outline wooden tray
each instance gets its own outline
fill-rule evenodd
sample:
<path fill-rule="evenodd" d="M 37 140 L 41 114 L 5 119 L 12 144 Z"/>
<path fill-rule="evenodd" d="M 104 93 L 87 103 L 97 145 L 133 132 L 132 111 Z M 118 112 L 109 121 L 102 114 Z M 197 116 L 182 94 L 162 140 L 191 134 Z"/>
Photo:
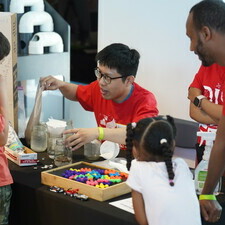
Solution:
<path fill-rule="evenodd" d="M 62 177 L 61 174 L 66 170 L 72 168 L 78 169 L 86 167 L 93 169 L 107 169 L 107 168 L 96 166 L 92 164 L 82 161 L 76 163 L 52 169 L 41 173 L 41 183 L 50 186 L 57 186 L 66 189 L 72 188 L 73 189 L 79 189 L 79 193 L 84 194 L 91 198 L 99 201 L 103 201 L 108 200 L 113 198 L 130 192 L 131 190 L 126 184 L 125 182 L 118 183 L 103 189 L 92 186 L 79 182 Z"/>

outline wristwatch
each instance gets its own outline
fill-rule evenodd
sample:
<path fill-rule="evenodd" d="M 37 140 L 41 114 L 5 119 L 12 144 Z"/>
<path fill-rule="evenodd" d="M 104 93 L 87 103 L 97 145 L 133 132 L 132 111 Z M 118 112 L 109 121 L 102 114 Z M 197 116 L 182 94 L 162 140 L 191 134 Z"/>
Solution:
<path fill-rule="evenodd" d="M 207 98 L 203 95 L 200 95 L 196 97 L 195 98 L 193 102 L 193 103 L 195 106 L 200 108 L 202 99 Z"/>

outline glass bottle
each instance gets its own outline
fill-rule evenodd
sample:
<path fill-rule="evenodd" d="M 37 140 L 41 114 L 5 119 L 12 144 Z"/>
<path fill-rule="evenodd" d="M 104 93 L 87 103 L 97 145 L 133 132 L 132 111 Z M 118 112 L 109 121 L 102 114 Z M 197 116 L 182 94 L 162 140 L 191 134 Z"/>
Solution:
<path fill-rule="evenodd" d="M 56 142 L 57 138 L 55 137 L 50 137 L 50 134 L 48 137 L 48 140 L 47 153 L 50 159 L 54 159 L 55 155 L 55 150 Z"/>
<path fill-rule="evenodd" d="M 43 124 L 38 124 L 33 127 L 31 134 L 31 149 L 36 152 L 42 152 L 46 150 L 47 148 L 47 140 L 48 138 L 47 133 L 47 129 L 45 125 Z"/>
<path fill-rule="evenodd" d="M 72 152 L 69 148 L 65 148 L 64 144 L 63 143 L 63 139 L 61 138 L 57 138 L 56 143 L 55 149 L 55 153 L 54 162 L 56 166 L 62 166 L 67 165 L 72 163 Z"/>
<path fill-rule="evenodd" d="M 84 146 L 84 155 L 87 159 L 92 160 L 97 160 L 100 156 L 100 150 L 101 142 L 96 139 L 90 142 L 91 143 L 86 143 Z"/>
<path fill-rule="evenodd" d="M 73 121 L 72 120 L 68 120 L 66 123 L 65 131 L 66 130 L 74 129 L 73 128 Z M 63 139 L 64 141 L 69 137 L 75 133 L 71 133 L 65 134 L 63 132 Z M 71 157 L 73 158 L 72 150 L 70 148 L 66 147 L 65 146 L 66 150 L 66 151 L 71 152 Z"/>
<path fill-rule="evenodd" d="M 66 123 L 66 127 L 65 130 L 73 129 L 73 121 L 72 120 L 68 120 Z M 63 136 L 64 140 L 73 134 L 70 134 L 72 133 L 68 134 L 63 134 Z"/>

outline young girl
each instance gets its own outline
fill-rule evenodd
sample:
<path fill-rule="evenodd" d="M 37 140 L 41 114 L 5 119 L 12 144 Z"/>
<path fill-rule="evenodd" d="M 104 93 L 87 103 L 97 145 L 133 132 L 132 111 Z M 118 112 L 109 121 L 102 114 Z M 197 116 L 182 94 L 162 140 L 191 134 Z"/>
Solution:
<path fill-rule="evenodd" d="M 171 116 L 164 117 L 146 118 L 141 120 L 135 125 L 130 123 L 127 127 L 127 137 L 126 141 L 127 145 L 127 151 L 132 152 L 135 159 L 132 162 L 130 172 L 127 183 L 132 189 L 132 197 L 135 216 L 139 224 L 144 225 L 201 225 L 199 203 L 195 191 L 192 175 L 187 165 L 183 160 L 179 158 L 172 160 L 173 151 L 175 146 L 175 136 L 176 130 L 173 119 Z M 130 166 L 131 157 L 128 157 L 127 162 L 128 170 Z"/>
<path fill-rule="evenodd" d="M 7 101 L 6 90 L 5 89 L 7 84 L 6 81 L 6 77 L 2 74 L 1 68 L 4 58 L 9 54 L 10 50 L 10 44 L 7 38 L 0 32 L 0 225 L 4 225 L 8 224 L 8 219 L 10 203 L 11 195 L 12 195 L 11 186 L 10 186 L 13 182 L 13 180 L 8 167 L 8 161 L 4 153 L 4 145 L 6 144 L 8 136 L 8 127 L 7 108 L 8 104 Z"/>

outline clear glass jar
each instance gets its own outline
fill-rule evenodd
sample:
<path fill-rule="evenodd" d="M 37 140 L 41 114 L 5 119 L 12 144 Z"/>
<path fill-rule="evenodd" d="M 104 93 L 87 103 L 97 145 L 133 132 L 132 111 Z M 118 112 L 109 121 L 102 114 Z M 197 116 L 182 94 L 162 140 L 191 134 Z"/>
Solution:
<path fill-rule="evenodd" d="M 65 147 L 63 143 L 63 139 L 61 138 L 57 138 L 56 141 L 55 151 L 54 162 L 56 166 L 62 166 L 67 165 L 72 163 L 72 151 L 68 148 Z"/>
<path fill-rule="evenodd" d="M 68 120 L 66 123 L 66 130 L 71 129 L 73 129 L 73 121 L 72 120 Z"/>
<path fill-rule="evenodd" d="M 66 122 L 66 126 L 65 130 L 73 129 L 73 121 L 71 120 L 69 120 Z M 74 133 L 71 133 L 67 134 L 63 134 L 63 136 L 64 140 L 73 134 Z"/>
<path fill-rule="evenodd" d="M 40 125 L 35 125 L 32 130 L 31 135 L 31 149 L 36 152 L 42 152 L 46 150 L 47 148 L 47 139 L 48 141 L 47 129 L 45 125 L 43 124 L 38 124 Z"/>
<path fill-rule="evenodd" d="M 99 159 L 100 155 L 100 150 L 101 142 L 97 140 L 95 140 L 91 141 L 91 142 L 84 145 L 84 155 L 87 159 L 91 160 L 95 160 Z"/>
<path fill-rule="evenodd" d="M 68 120 L 66 123 L 65 131 L 66 130 L 74 129 L 73 128 L 73 121 L 72 120 Z M 65 134 L 63 132 L 63 139 L 64 141 L 69 137 L 75 133 L 71 133 Z M 65 146 L 66 150 L 67 151 L 71 151 L 70 149 L 66 147 Z M 72 152 L 71 152 L 71 156 L 73 159 Z"/>
<path fill-rule="evenodd" d="M 59 138 L 51 137 L 49 135 L 48 140 L 48 142 L 47 151 L 49 158 L 54 159 L 55 155 L 56 140 Z"/>

